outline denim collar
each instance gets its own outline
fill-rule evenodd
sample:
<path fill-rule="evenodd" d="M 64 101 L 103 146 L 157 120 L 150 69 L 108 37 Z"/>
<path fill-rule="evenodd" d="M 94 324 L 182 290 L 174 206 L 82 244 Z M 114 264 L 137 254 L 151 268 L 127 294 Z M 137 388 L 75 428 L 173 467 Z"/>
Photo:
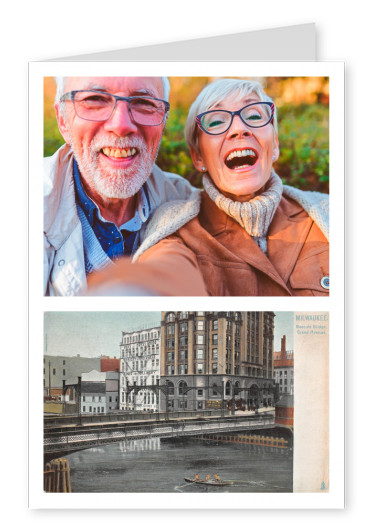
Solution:
<path fill-rule="evenodd" d="M 76 202 L 80 206 L 95 234 L 102 246 L 105 252 L 112 258 L 125 254 L 129 255 L 135 252 L 135 247 L 138 243 L 138 238 L 127 233 L 137 233 L 148 218 L 150 214 L 150 207 L 145 184 L 140 190 L 137 195 L 137 204 L 134 216 L 129 220 L 119 227 L 102 217 L 99 208 L 92 199 L 88 197 L 83 187 L 79 170 L 76 160 L 74 160 L 74 179 L 76 198 Z M 120 245 L 118 239 L 114 242 L 116 236 L 120 237 L 123 240 Z"/>

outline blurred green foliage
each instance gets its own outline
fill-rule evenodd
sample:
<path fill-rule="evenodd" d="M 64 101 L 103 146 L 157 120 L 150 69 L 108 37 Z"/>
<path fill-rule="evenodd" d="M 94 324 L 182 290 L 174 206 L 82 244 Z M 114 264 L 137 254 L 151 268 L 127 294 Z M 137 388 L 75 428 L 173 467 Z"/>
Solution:
<path fill-rule="evenodd" d="M 302 104 L 297 106 L 287 105 L 278 109 L 280 157 L 274 166 L 276 171 L 285 183 L 306 190 L 314 190 L 324 192 L 329 192 L 329 109 L 327 105 L 313 104 Z"/>
<path fill-rule="evenodd" d="M 45 120 L 44 125 L 44 152 L 45 156 L 50 156 L 56 152 L 64 143 L 64 139 L 63 139 L 57 126 L 55 115 Z"/>
<path fill-rule="evenodd" d="M 314 104 L 286 105 L 278 107 L 278 118 L 280 157 L 274 165 L 275 169 L 285 183 L 306 190 L 329 191 L 329 108 L 327 104 Z M 201 174 L 195 170 L 187 147 L 184 138 L 184 127 L 187 110 L 179 107 L 171 111 L 162 139 L 157 164 L 164 170 L 184 176 L 195 186 L 201 187 Z M 58 130 L 54 113 L 48 113 L 45 117 L 44 129 L 45 141 L 44 148 L 46 156 L 53 154 L 64 142 Z"/>
<path fill-rule="evenodd" d="M 201 187 L 201 174 L 195 169 L 187 146 L 184 137 L 184 132 L 186 113 L 181 107 L 170 113 L 162 139 L 158 156 L 157 161 L 158 166 L 164 170 L 184 176 L 188 180 L 196 187 Z"/>

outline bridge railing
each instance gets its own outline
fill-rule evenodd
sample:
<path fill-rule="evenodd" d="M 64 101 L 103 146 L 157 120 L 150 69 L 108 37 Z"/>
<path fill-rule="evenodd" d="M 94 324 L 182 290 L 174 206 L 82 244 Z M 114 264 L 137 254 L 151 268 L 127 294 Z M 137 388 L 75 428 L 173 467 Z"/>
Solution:
<path fill-rule="evenodd" d="M 167 420 L 192 417 L 193 418 L 205 416 L 205 417 L 220 416 L 221 414 L 221 409 L 217 409 L 215 410 L 210 410 L 192 411 L 188 410 L 163 412 L 146 412 L 124 411 L 105 414 L 82 414 L 81 416 L 75 415 L 45 415 L 44 420 L 44 426 L 62 425 L 66 425 L 82 423 L 114 422 L 118 421 L 145 420 Z M 226 416 L 230 415 L 227 409 L 223 411 Z"/>
<path fill-rule="evenodd" d="M 110 426 L 100 425 L 89 427 L 82 427 L 81 430 L 67 428 L 62 431 L 57 431 L 45 436 L 44 443 L 45 453 L 52 453 L 58 451 L 72 451 L 117 441 L 156 437 L 163 438 L 179 437 L 229 431 L 241 431 L 249 429 L 258 429 L 274 425 L 274 419 L 272 415 L 249 418 L 234 417 L 228 418 L 219 418 L 214 421 L 205 420 L 158 423 L 148 425 L 144 424 Z"/>

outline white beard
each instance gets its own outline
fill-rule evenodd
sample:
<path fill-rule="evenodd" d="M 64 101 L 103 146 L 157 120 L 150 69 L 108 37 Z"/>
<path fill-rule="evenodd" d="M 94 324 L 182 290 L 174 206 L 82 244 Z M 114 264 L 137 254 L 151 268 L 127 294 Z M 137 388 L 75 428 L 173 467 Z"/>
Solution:
<path fill-rule="evenodd" d="M 150 175 L 155 158 L 156 159 L 159 147 L 153 157 L 153 145 L 149 149 L 142 138 L 135 137 L 131 140 L 124 138 L 109 138 L 104 135 L 98 135 L 92 141 L 89 146 L 84 147 L 81 156 L 71 136 L 70 137 L 70 144 L 82 176 L 89 186 L 97 192 L 102 197 L 114 199 L 125 199 L 134 196 L 140 189 Z M 108 168 L 104 169 L 100 167 L 99 160 L 101 149 L 106 146 L 110 146 L 120 149 L 126 149 L 133 147 L 138 148 L 138 161 L 129 168 L 125 169 L 114 169 Z"/>

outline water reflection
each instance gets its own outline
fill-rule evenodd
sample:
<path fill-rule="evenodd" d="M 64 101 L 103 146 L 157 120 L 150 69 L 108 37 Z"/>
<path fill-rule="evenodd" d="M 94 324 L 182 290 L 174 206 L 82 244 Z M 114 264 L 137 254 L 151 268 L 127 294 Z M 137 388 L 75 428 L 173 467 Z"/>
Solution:
<path fill-rule="evenodd" d="M 147 439 L 137 440 L 125 442 L 126 441 L 121 441 L 119 445 L 119 451 L 123 452 L 127 452 L 131 451 L 138 452 L 156 451 L 160 450 L 161 446 L 161 440 L 158 438 Z"/>
<path fill-rule="evenodd" d="M 293 458 L 291 449 L 259 447 L 245 444 L 233 444 L 185 439 L 178 440 L 153 438 L 116 443 L 97 448 L 86 449 L 68 456 L 71 469 L 72 492 L 292 492 Z M 223 480 L 234 481 L 233 485 L 220 487 L 186 483 L 184 477 L 193 477 L 197 472 L 202 479 L 208 474 L 218 474 Z"/>

